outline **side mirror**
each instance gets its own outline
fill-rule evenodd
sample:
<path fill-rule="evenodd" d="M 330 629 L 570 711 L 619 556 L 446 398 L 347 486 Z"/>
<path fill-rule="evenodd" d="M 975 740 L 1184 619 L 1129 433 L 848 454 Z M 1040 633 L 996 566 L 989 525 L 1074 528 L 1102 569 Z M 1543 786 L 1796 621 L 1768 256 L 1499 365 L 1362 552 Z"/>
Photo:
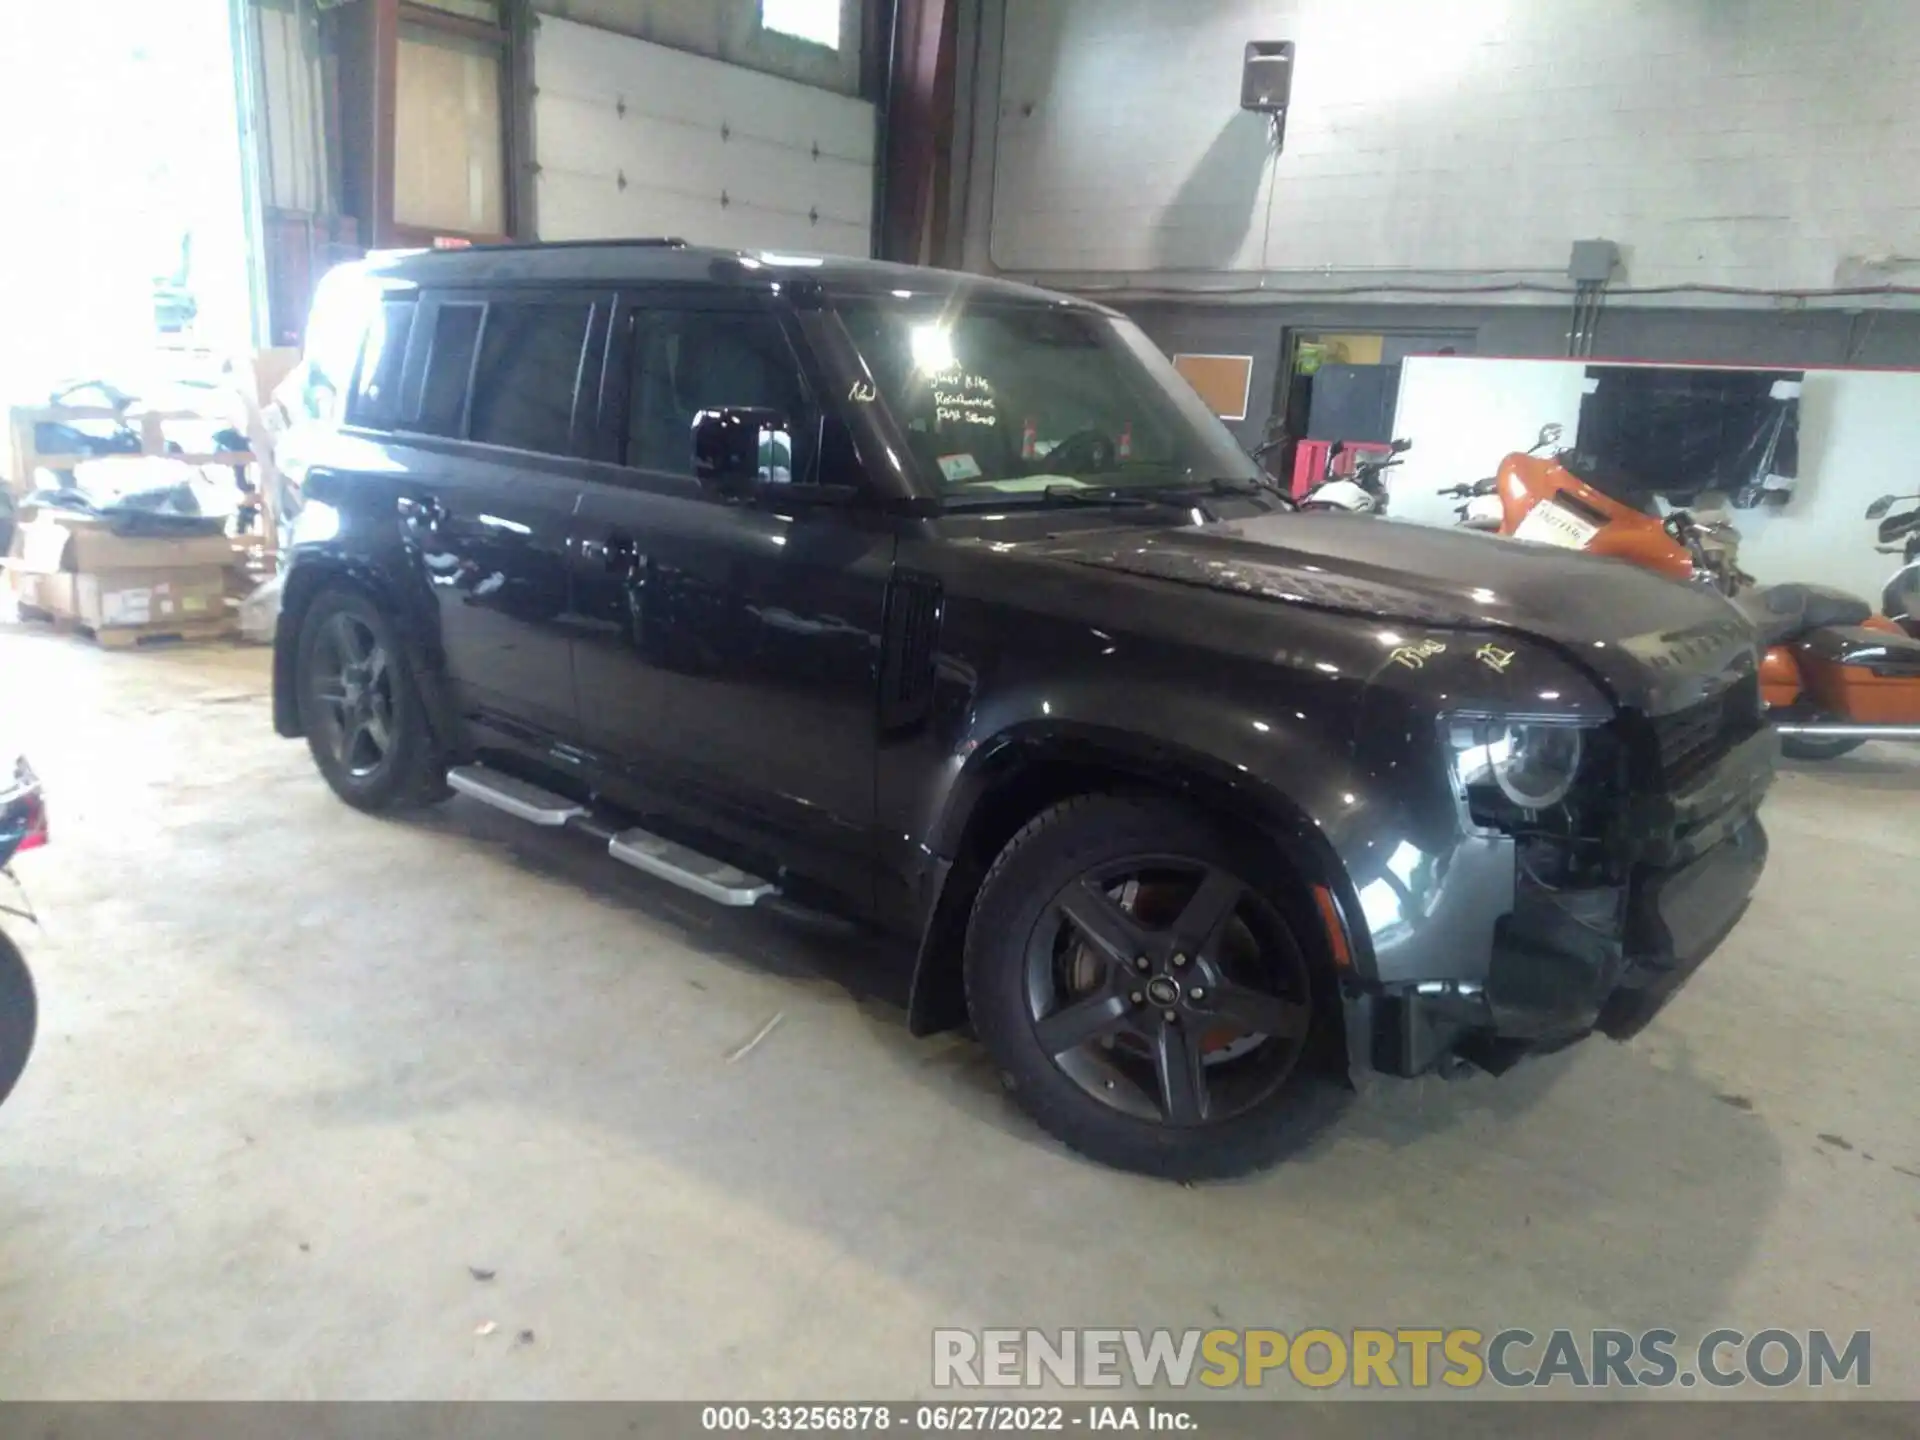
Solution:
<path fill-rule="evenodd" d="M 1877 520 L 1886 515 L 1894 503 L 1897 497 L 1890 494 L 1878 498 L 1867 508 L 1864 518 L 1871 520 Z"/>
<path fill-rule="evenodd" d="M 1390 453 L 1395 454 L 1404 453 L 1412 448 L 1412 440 L 1403 438 L 1390 441 Z"/>
<path fill-rule="evenodd" d="M 728 407 L 698 411 L 691 426 L 694 474 L 703 486 L 732 496 L 750 491 L 757 482 L 785 483 L 790 482 L 793 446 L 789 421 L 781 412 L 761 407 Z"/>
<path fill-rule="evenodd" d="M 1563 428 L 1560 424 L 1551 422 L 1542 426 L 1538 434 L 1535 444 L 1535 449 L 1542 449 L 1558 445 L 1563 435 Z"/>

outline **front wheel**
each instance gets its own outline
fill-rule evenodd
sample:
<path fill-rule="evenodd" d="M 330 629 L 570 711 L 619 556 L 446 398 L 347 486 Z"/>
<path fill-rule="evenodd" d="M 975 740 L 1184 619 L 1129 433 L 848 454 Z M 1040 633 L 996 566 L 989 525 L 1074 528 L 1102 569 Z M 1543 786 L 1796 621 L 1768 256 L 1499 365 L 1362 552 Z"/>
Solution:
<path fill-rule="evenodd" d="M 31 975 L 20 952 L 4 934 L 0 932 L 0 1103 L 4 1103 L 23 1071 L 33 1047 L 37 1028 L 37 1001 Z"/>
<path fill-rule="evenodd" d="M 1176 1179 L 1224 1178 L 1269 1165 L 1308 1136 L 1344 1093 L 1319 1071 L 1324 985 L 1279 902 L 1290 884 L 1268 857 L 1178 804 L 1093 794 L 1064 802 L 1038 815 L 1007 845 L 984 880 L 970 920 L 965 966 L 971 1016 L 1009 1091 L 1042 1126 L 1070 1147 L 1115 1167 Z"/>

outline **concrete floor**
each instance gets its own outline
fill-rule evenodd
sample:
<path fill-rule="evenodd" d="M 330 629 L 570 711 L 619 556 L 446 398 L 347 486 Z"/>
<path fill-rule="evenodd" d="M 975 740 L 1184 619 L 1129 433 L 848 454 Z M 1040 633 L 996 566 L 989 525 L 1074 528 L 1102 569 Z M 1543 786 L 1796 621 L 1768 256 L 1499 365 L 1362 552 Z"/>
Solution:
<path fill-rule="evenodd" d="M 270 734 L 264 651 L 214 648 L 118 655 L 33 631 L 0 630 L 0 691 L 53 795 L 55 844 L 18 865 L 47 924 L 25 938 L 44 996 L 41 1047 L 0 1128 L 0 1397 L 901 1397 L 927 1388 L 932 1327 L 946 1325 L 1405 1325 L 1872 1328 L 1876 1395 L 1920 1397 L 1914 1254 L 1920 1242 L 1920 1108 L 1914 1105 L 1919 984 L 1920 761 L 1886 747 L 1784 776 L 1769 807 L 1774 862 L 1745 926 L 1650 1031 L 1628 1046 L 1597 1040 L 1494 1079 L 1380 1086 L 1300 1159 L 1250 1182 L 1192 1190 L 1108 1173 L 1055 1148 L 1004 1101 L 974 1044 L 910 1039 L 890 971 L 871 956 L 764 919 L 729 915 L 463 800 L 418 823 L 369 820 L 331 798 L 300 747 Z M 783 1023 L 738 1063 L 726 1057 L 778 1013 Z"/>

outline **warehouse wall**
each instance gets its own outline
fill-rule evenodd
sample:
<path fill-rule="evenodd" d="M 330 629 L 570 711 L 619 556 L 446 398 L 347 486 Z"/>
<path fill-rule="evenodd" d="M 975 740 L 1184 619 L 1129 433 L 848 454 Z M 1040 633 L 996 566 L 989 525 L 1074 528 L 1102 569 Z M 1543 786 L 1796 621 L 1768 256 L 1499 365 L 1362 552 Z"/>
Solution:
<path fill-rule="evenodd" d="M 864 101 L 727 63 L 549 16 L 534 31 L 533 60 L 537 227 L 542 240 L 673 234 L 694 243 L 866 255 L 870 252 L 875 132 L 874 108 Z"/>
<path fill-rule="evenodd" d="M 760 0 L 534 0 L 537 11 L 851 95 L 860 93 L 863 0 L 841 0 L 841 45 L 833 51 L 761 27 Z"/>
<path fill-rule="evenodd" d="M 1446 346 L 1462 356 L 1564 357 L 1571 310 L 1567 307 L 1450 305 L 1318 300 L 1258 304 L 1163 299 L 1119 302 L 1166 353 L 1230 353 L 1253 358 L 1249 417 L 1229 427 L 1249 447 L 1266 437 L 1286 332 L 1384 334 L 1388 349 L 1402 354 L 1433 353 Z M 1906 366 L 1920 364 L 1920 313 L 1888 311 L 1718 309 L 1708 310 L 1616 306 L 1603 313 L 1596 331 L 1594 357 L 1683 363 L 1746 364 L 1777 367 Z"/>
<path fill-rule="evenodd" d="M 333 201 L 325 137 L 322 68 L 317 24 L 311 9 L 301 10 L 290 0 L 253 0 L 247 12 L 256 69 L 254 130 L 259 156 L 263 206 L 316 214 L 329 209 Z"/>
<path fill-rule="evenodd" d="M 1782 510 L 1726 510 L 1717 514 L 1733 523 L 1742 535 L 1740 564 L 1764 584 L 1798 581 L 1824 584 L 1875 600 L 1898 559 L 1876 553 L 1874 526 L 1862 517 L 1868 504 L 1882 494 L 1920 489 L 1920 373 L 1809 368 L 1801 397 L 1798 474 L 1791 502 Z M 1390 512 L 1401 520 L 1451 525 L 1456 501 L 1440 498 L 1437 489 L 1491 475 L 1504 455 L 1530 445 L 1543 423 L 1559 423 L 1570 439 L 1577 431 L 1585 368 L 1582 362 L 1425 357 L 1406 361 L 1393 432 L 1414 442 L 1391 481 Z"/>
<path fill-rule="evenodd" d="M 1631 287 L 1709 284 L 1771 289 L 1920 281 L 1920 134 L 1910 122 L 1920 85 L 1920 7 L 1909 0 L 1556 0 L 1550 5 L 1502 0 L 1025 0 L 986 0 L 978 65 L 993 72 L 992 144 L 975 147 L 969 206 L 987 209 L 971 259 L 985 268 L 1147 288 L 1179 274 L 1195 285 L 1266 277 L 1268 290 L 1338 288 L 1390 278 L 1444 284 L 1562 281 L 1571 241 L 1601 235 L 1622 243 Z M 1284 156 L 1270 170 L 1265 122 L 1236 108 L 1243 44 L 1254 39 L 1292 39 L 1300 46 Z"/>

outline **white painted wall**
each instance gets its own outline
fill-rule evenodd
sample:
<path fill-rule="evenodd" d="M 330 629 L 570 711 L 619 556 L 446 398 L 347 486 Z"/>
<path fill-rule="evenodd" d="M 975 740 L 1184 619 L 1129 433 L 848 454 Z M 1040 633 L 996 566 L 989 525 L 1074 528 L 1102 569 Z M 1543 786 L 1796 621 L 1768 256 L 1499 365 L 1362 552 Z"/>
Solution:
<path fill-rule="evenodd" d="M 1415 442 L 1391 473 L 1390 513 L 1400 518 L 1441 525 L 1454 524 L 1456 500 L 1438 497 L 1437 490 L 1493 475 L 1502 456 L 1531 445 L 1543 425 L 1558 422 L 1569 442 L 1575 434 L 1584 382 L 1584 364 L 1575 363 L 1435 357 L 1404 360 L 1393 434 Z"/>
<path fill-rule="evenodd" d="M 1055 0 L 1005 0 L 991 194 L 990 263 L 1016 273 L 1131 277 L 1171 271 L 1266 272 L 1279 288 L 1336 286 L 1401 274 L 1460 284 L 1486 272 L 1559 279 L 1573 240 L 1605 235 L 1624 246 L 1628 284 L 1822 288 L 1840 283 L 1920 282 L 1920 128 L 1912 124 L 1920 81 L 1920 4 L 1912 0 Z M 1271 188 L 1264 121 L 1237 109 L 1243 45 L 1251 39 L 1293 39 L 1299 47 L 1286 147 Z"/>
<path fill-rule="evenodd" d="M 869 254 L 874 164 L 874 111 L 871 104 L 804 84 L 553 17 L 540 18 L 533 47 L 537 225 L 542 241 L 674 234 L 694 243 L 753 249 L 780 248 L 848 255 Z"/>
<path fill-rule="evenodd" d="M 1806 371 L 1800 415 L 1799 474 L 1793 500 L 1784 510 L 1715 511 L 1742 532 L 1741 565 L 1763 583 L 1802 581 L 1835 586 L 1874 601 L 1898 560 L 1875 553 L 1874 526 L 1862 517 L 1867 505 L 1880 494 L 1920 490 L 1920 372 L 1827 369 Z M 1427 357 L 1404 362 L 1394 433 L 1414 441 L 1403 465 L 1391 473 L 1390 512 L 1399 518 L 1437 524 L 1453 524 L 1455 502 L 1437 496 L 1439 488 L 1491 475 L 1505 454 L 1529 446 L 1543 423 L 1561 423 L 1570 442 L 1576 433 L 1584 370 L 1583 362 Z"/>

